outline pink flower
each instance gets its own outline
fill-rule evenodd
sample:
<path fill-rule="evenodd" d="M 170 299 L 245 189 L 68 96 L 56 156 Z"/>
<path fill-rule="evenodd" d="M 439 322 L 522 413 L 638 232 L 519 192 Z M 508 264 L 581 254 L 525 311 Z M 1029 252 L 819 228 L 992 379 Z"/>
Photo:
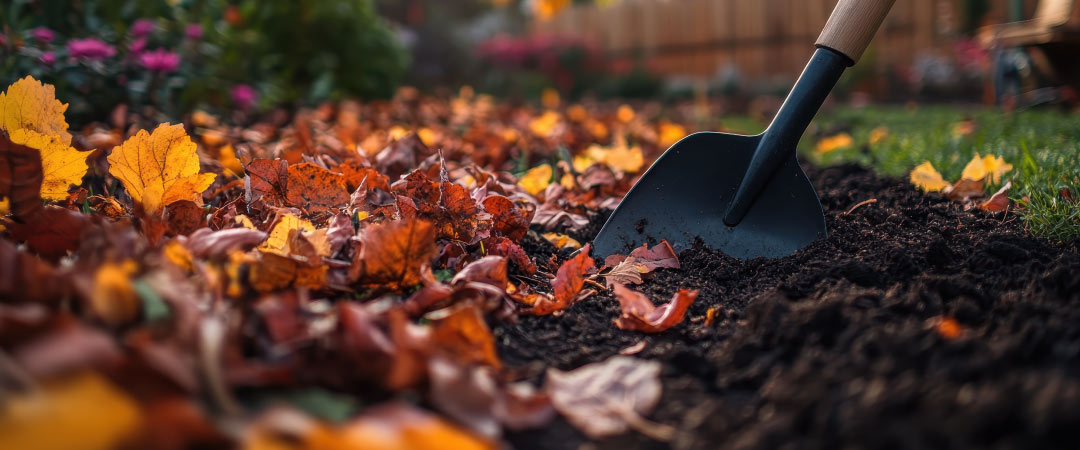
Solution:
<path fill-rule="evenodd" d="M 54 52 L 48 51 L 50 52 L 45 52 L 40 55 L 39 60 L 43 65 L 47 66 L 51 66 L 55 63 L 56 59 Z"/>
<path fill-rule="evenodd" d="M 249 110 L 256 105 L 258 98 L 258 94 L 251 86 L 244 84 L 238 84 L 231 89 L 230 94 L 233 103 L 239 108 L 243 110 Z"/>
<path fill-rule="evenodd" d="M 147 39 L 143 37 L 135 38 L 130 45 L 130 53 L 137 55 L 142 53 L 146 50 L 147 44 Z"/>
<path fill-rule="evenodd" d="M 190 24 L 185 27 L 185 35 L 188 39 L 193 40 L 200 40 L 203 35 L 203 31 L 202 27 L 198 24 Z"/>
<path fill-rule="evenodd" d="M 73 39 L 67 42 L 67 50 L 70 58 L 78 60 L 102 60 L 113 56 L 117 53 L 114 47 L 96 38 L 86 38 L 84 39 Z"/>
<path fill-rule="evenodd" d="M 39 27 L 32 30 L 31 34 L 35 39 L 44 44 L 50 43 L 55 39 L 55 35 L 52 30 L 44 27 Z"/>
<path fill-rule="evenodd" d="M 133 36 L 137 38 L 146 36 L 152 33 L 156 27 L 155 23 L 149 19 L 138 19 L 131 25 L 130 31 Z"/>
<path fill-rule="evenodd" d="M 148 51 L 139 55 L 139 63 L 146 69 L 153 72 L 164 73 L 174 72 L 179 66 L 180 58 L 177 53 L 168 51 L 163 49 Z"/>

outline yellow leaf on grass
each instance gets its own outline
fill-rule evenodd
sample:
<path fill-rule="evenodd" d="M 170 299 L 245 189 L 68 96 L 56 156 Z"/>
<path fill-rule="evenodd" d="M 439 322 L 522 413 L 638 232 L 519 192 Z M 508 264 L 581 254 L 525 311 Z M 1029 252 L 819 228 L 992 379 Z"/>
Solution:
<path fill-rule="evenodd" d="M 297 230 L 309 233 L 314 233 L 316 229 L 312 223 L 295 215 L 289 214 L 285 214 L 279 218 L 271 230 L 266 240 L 257 247 L 260 251 L 278 253 L 284 255 L 288 255 L 288 247 L 289 237 L 292 232 Z"/>
<path fill-rule="evenodd" d="M 939 192 L 951 184 L 946 182 L 941 175 L 928 160 L 913 169 L 910 175 L 910 179 L 911 183 L 926 192 Z"/>
<path fill-rule="evenodd" d="M 88 450 L 106 450 L 119 447 L 125 439 L 133 435 L 140 423 L 140 411 L 134 400 L 102 377 L 92 372 L 87 372 L 64 379 L 45 383 L 36 392 L 12 395 L 5 401 L 0 413 L 0 448 L 8 449 L 61 450 L 73 449 Z"/>
<path fill-rule="evenodd" d="M 550 183 L 553 175 L 553 170 L 550 165 L 545 164 L 536 167 L 526 172 L 518 181 L 518 185 L 535 197 L 544 191 Z"/>
<path fill-rule="evenodd" d="M 59 201 L 67 199 L 70 185 L 80 185 L 88 169 L 86 158 L 89 152 L 82 152 L 78 151 L 64 142 L 62 137 L 55 135 L 44 135 L 29 129 L 18 129 L 10 132 L 10 140 L 15 143 L 39 150 L 42 164 L 42 185 L 40 190 L 42 198 L 49 200 Z"/>
<path fill-rule="evenodd" d="M 201 195 L 213 182 L 217 175 L 199 173 L 200 167 L 195 145 L 187 135 L 182 125 L 161 124 L 151 133 L 142 130 L 119 146 L 114 148 L 108 158 L 110 174 L 121 181 L 132 199 L 142 204 L 145 211 L 154 212 L 175 201 L 190 200 L 201 204 Z"/>
<path fill-rule="evenodd" d="M 818 143 L 816 150 L 819 153 L 824 154 L 839 149 L 851 147 L 853 144 L 853 138 L 848 134 L 842 133 L 837 135 L 821 139 Z"/>
<path fill-rule="evenodd" d="M 10 133 L 20 129 L 30 130 L 46 136 L 56 135 L 64 145 L 70 144 L 72 136 L 68 131 L 68 126 L 63 115 L 69 105 L 60 103 L 55 97 L 55 90 L 53 86 L 48 84 L 43 84 L 32 77 L 28 76 L 9 86 L 5 92 L 0 94 L 0 128 Z"/>
<path fill-rule="evenodd" d="M 1011 164 L 1006 163 L 1002 157 L 997 157 L 990 155 L 983 157 L 976 153 L 972 160 L 966 165 L 961 178 L 976 181 L 986 179 L 991 183 L 997 183 L 1001 176 L 1013 168 Z"/>

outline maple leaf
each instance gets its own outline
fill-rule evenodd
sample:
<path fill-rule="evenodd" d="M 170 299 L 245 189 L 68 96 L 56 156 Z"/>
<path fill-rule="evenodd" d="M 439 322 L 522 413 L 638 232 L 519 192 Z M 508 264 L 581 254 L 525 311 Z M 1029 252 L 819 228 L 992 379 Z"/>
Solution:
<path fill-rule="evenodd" d="M 261 159 L 251 161 L 245 168 L 246 176 L 244 182 L 246 203 L 251 204 L 261 201 L 275 205 L 283 204 L 287 198 L 288 176 L 288 162 L 281 159 L 272 160 Z"/>
<path fill-rule="evenodd" d="M 614 323 L 621 329 L 642 331 L 648 333 L 658 333 L 666 330 L 682 321 L 687 310 L 698 295 L 697 291 L 681 289 L 674 295 L 670 302 L 658 307 L 654 306 L 647 296 L 615 282 L 614 287 L 615 298 L 619 301 L 622 311 L 620 316 Z"/>
<path fill-rule="evenodd" d="M 109 173 L 120 181 L 134 201 L 143 205 L 144 212 L 153 213 L 174 201 L 189 200 L 201 204 L 201 195 L 215 180 L 216 174 L 201 174 L 199 160 L 196 151 L 196 146 L 187 135 L 182 124 L 170 125 L 166 123 L 158 126 L 152 134 L 142 130 L 119 146 L 115 147 L 107 158 L 110 165 Z"/>
<path fill-rule="evenodd" d="M 566 234 L 551 232 L 541 234 L 542 237 L 553 245 L 560 249 L 569 248 L 575 250 L 581 248 L 581 243 Z"/>
<path fill-rule="evenodd" d="M 925 192 L 938 192 L 943 190 L 950 185 L 933 166 L 929 161 L 925 161 L 910 172 L 910 182 Z"/>
<path fill-rule="evenodd" d="M 570 307 L 585 283 L 585 276 L 587 272 L 595 267 L 595 262 L 589 255 L 591 244 L 587 244 L 573 257 L 564 262 L 557 271 L 555 278 L 552 282 L 553 294 L 551 298 L 541 297 L 529 312 L 535 315 L 546 315 Z"/>
<path fill-rule="evenodd" d="M 10 133 L 20 129 L 31 131 L 44 136 L 57 136 L 62 144 L 66 146 L 70 144 L 72 136 L 68 131 L 68 124 L 63 116 L 69 105 L 60 103 L 55 97 L 55 88 L 48 84 L 43 84 L 32 77 L 28 76 L 15 82 L 4 92 L 0 94 L 0 128 Z"/>
<path fill-rule="evenodd" d="M 367 227 L 364 231 L 361 251 L 357 252 L 350 270 L 350 278 L 366 284 L 385 284 L 397 289 L 418 284 L 421 280 L 420 268 L 434 257 L 436 253 L 434 226 L 428 221 L 420 219 L 403 219 Z"/>

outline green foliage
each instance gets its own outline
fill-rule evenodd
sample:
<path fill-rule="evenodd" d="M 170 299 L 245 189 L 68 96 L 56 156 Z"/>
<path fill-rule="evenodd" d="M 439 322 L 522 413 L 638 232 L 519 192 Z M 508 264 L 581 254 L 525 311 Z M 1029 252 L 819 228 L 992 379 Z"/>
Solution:
<path fill-rule="evenodd" d="M 1035 110 L 1004 114 L 998 110 L 965 110 L 949 107 L 924 107 L 912 108 L 877 107 L 865 109 L 843 109 L 825 114 L 817 121 L 818 134 L 804 138 L 803 154 L 818 164 L 827 165 L 848 162 L 863 164 L 889 176 L 906 177 L 912 168 L 924 161 L 930 161 L 946 180 L 957 180 L 975 153 L 1001 156 L 1014 167 L 1001 182 L 1012 180 L 1013 186 L 1008 195 L 1023 207 L 1023 218 L 1032 233 L 1063 241 L 1080 238 L 1080 204 L 1061 195 L 1062 190 L 1068 189 L 1075 198 L 1080 189 L 1080 124 L 1076 115 L 1044 110 Z M 821 155 L 811 150 L 819 138 L 840 131 L 849 132 L 857 145 Z M 954 133 L 954 125 L 971 118 L 977 126 L 975 132 L 969 135 Z M 871 132 L 878 127 L 887 127 L 889 135 L 877 144 L 868 145 Z M 995 192 L 1001 185 L 989 185 L 986 192 Z"/>
<path fill-rule="evenodd" d="M 0 8 L 0 82 L 8 84 L 28 74 L 56 86 L 58 97 L 72 104 L 67 114 L 74 125 L 104 118 L 119 103 L 136 108 L 151 107 L 171 119 L 196 106 L 236 108 L 230 90 L 239 85 L 254 87 L 260 106 L 316 102 L 344 97 L 385 97 L 392 94 L 409 61 L 390 27 L 377 15 L 371 0 L 308 0 L 273 2 L 250 0 L 180 0 L 176 1 L 96 0 L 17 0 Z M 96 38 L 116 51 L 114 55 L 98 59 L 77 58 L 69 52 L 72 39 Z M 173 70 L 149 70 L 140 58 L 144 51 L 158 49 L 179 55 L 179 65 Z M 152 21 L 155 29 L 143 39 L 133 34 L 133 24 L 140 19 Z M 50 43 L 34 37 L 34 29 L 47 28 L 56 36 Z M 188 26 L 198 26 L 201 36 L 188 35 Z"/>

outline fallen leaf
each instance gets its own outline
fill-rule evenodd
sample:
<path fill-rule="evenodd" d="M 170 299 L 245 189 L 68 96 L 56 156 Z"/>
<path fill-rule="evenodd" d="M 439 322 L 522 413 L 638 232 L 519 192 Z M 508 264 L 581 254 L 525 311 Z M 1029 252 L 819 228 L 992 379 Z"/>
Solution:
<path fill-rule="evenodd" d="M 433 342 L 440 351 L 444 353 L 454 361 L 466 364 L 480 364 L 496 368 L 502 367 L 502 363 L 496 353 L 494 337 L 486 323 L 481 311 L 475 305 L 465 304 L 456 307 L 443 317 L 432 317 L 435 313 L 426 316 L 432 323 L 432 332 Z"/>
<path fill-rule="evenodd" d="M 298 232 L 305 233 L 312 233 L 316 231 L 315 226 L 309 221 L 292 214 L 284 214 L 277 219 L 272 228 L 265 242 L 258 246 L 259 250 L 265 252 L 272 252 L 284 255 L 292 253 L 290 246 L 290 236 Z"/>
<path fill-rule="evenodd" d="M 876 145 L 880 143 L 889 136 L 889 130 L 885 127 L 877 127 L 872 130 L 869 136 L 869 141 L 870 145 Z"/>
<path fill-rule="evenodd" d="M 120 263 L 104 263 L 96 269 L 93 283 L 94 287 L 89 299 L 89 306 L 94 315 L 108 325 L 115 327 L 133 322 L 138 316 L 140 309 L 140 303 L 133 286 L 132 277 L 137 269 L 136 263 L 130 260 Z"/>
<path fill-rule="evenodd" d="M 567 248 L 575 250 L 581 248 L 582 244 L 568 235 L 554 232 L 550 232 L 540 235 L 546 240 L 558 248 L 561 249 Z"/>
<path fill-rule="evenodd" d="M 815 149 L 817 153 L 822 154 L 828 153 L 837 150 L 851 147 L 854 143 L 853 137 L 846 133 L 843 133 L 824 138 L 819 141 Z"/>
<path fill-rule="evenodd" d="M 536 167 L 529 170 L 518 180 L 517 184 L 527 192 L 533 196 L 537 196 L 544 191 L 551 182 L 553 174 L 553 168 L 549 165 L 545 164 Z"/>
<path fill-rule="evenodd" d="M 490 368 L 458 364 L 440 357 L 429 360 L 430 388 L 429 398 L 435 407 L 460 423 L 464 424 L 477 433 L 488 438 L 498 438 L 504 426 L 514 430 L 537 428 L 548 424 L 554 417 L 555 411 L 547 394 L 536 390 L 532 385 L 523 382 L 510 384 L 500 383 Z"/>
<path fill-rule="evenodd" d="M 11 221 L 4 222 L 15 241 L 25 241 L 30 249 L 49 260 L 55 260 L 76 249 L 84 233 L 91 222 L 90 216 L 73 211 L 53 206 L 48 206 L 22 223 Z"/>
<path fill-rule="evenodd" d="M 979 181 L 984 180 L 992 184 L 998 182 L 1003 174 L 1009 171 L 1014 167 L 1010 164 L 1006 163 L 1002 157 L 989 155 L 981 157 L 977 152 L 972 159 L 965 167 L 962 174 L 962 179 L 966 180 Z"/>
<path fill-rule="evenodd" d="M 301 163 L 294 165 L 290 165 L 287 170 L 288 176 L 287 199 L 291 205 L 313 212 L 318 212 L 346 205 L 351 198 L 346 188 L 345 178 L 340 175 L 310 163 Z"/>
<path fill-rule="evenodd" d="M 591 244 L 587 244 L 573 257 L 564 262 L 557 271 L 555 279 L 551 282 L 553 289 L 553 294 L 551 298 L 544 297 L 539 299 L 530 311 L 533 315 L 546 315 L 570 307 L 585 283 L 585 276 L 587 272 L 595 267 L 595 262 L 589 255 Z"/>
<path fill-rule="evenodd" d="M 635 422 L 639 421 L 654 408 L 660 399 L 662 388 L 659 378 L 661 367 L 660 362 L 625 356 L 615 356 L 604 361 L 585 365 L 574 370 L 565 372 L 549 368 L 547 372 L 545 390 L 550 394 L 554 407 L 576 428 L 592 439 L 599 439 L 623 433 Z"/>
<path fill-rule="evenodd" d="M 619 137 L 611 147 L 603 147 L 595 144 L 586 149 L 585 154 L 588 159 L 597 162 L 605 164 L 612 169 L 628 173 L 636 173 L 641 170 L 645 163 L 644 156 L 640 146 L 628 146 L 624 138 Z M 584 171 L 583 169 L 578 169 L 575 166 L 575 170 Z"/>
<path fill-rule="evenodd" d="M 350 278 L 366 284 L 386 284 L 398 289 L 419 284 L 421 266 L 429 262 L 436 254 L 434 227 L 430 222 L 418 219 L 403 220 L 405 219 L 370 226 L 364 230 L 362 250 L 357 253 L 350 271 Z"/>
<path fill-rule="evenodd" d="M 640 284 L 644 282 L 642 275 L 649 273 L 650 269 L 633 257 L 626 257 L 609 271 L 605 273 L 601 274 L 609 288 L 616 284 Z M 616 257 L 622 255 L 612 255 Z"/>
<path fill-rule="evenodd" d="M 121 146 L 115 147 L 107 158 L 110 165 L 109 173 L 123 183 L 125 189 L 134 201 L 143 205 L 144 211 L 152 213 L 175 201 L 188 200 L 201 204 L 201 195 L 213 182 L 217 175 L 209 173 L 201 174 L 199 160 L 196 151 L 196 146 L 187 135 L 182 125 L 161 124 L 151 134 L 142 129 L 134 136 L 126 140 Z"/>
<path fill-rule="evenodd" d="M 925 192 L 939 192 L 951 185 L 943 179 L 941 175 L 933 166 L 929 161 L 925 161 L 914 169 L 910 174 L 910 182 Z"/>
<path fill-rule="evenodd" d="M 72 136 L 68 131 L 68 124 L 63 116 L 69 105 L 60 103 L 55 96 L 55 88 L 51 85 L 41 83 L 29 75 L 10 85 L 5 92 L 0 93 L 0 129 L 12 133 L 16 130 L 23 129 L 31 131 L 44 136 L 55 136 L 59 138 L 59 142 L 66 146 L 70 144 Z"/>
<path fill-rule="evenodd" d="M 77 186 L 82 184 L 82 180 L 88 169 L 86 161 L 89 152 L 79 152 L 64 142 L 60 136 L 52 135 L 43 135 L 27 129 L 19 129 L 10 133 L 10 138 L 13 143 L 36 149 L 40 152 L 42 171 L 41 197 L 47 200 L 61 201 L 67 198 L 69 188 L 73 185 Z"/>
<path fill-rule="evenodd" d="M 974 180 L 963 178 L 960 180 L 943 190 L 947 198 L 959 201 L 966 201 L 974 197 L 982 197 L 984 194 L 984 179 Z"/>
<path fill-rule="evenodd" d="M 250 162 L 245 168 L 246 175 L 245 180 L 245 200 L 249 204 L 261 201 L 274 205 L 284 204 L 287 198 L 288 180 L 288 162 L 282 159 L 271 160 L 263 159 L 258 159 Z"/>
<path fill-rule="evenodd" d="M 11 142 L 6 132 L 0 131 L 0 198 L 5 206 L 5 210 L 10 211 L 14 216 L 23 220 L 30 220 L 41 212 L 43 205 L 41 194 L 41 187 L 43 182 L 42 167 L 40 152 L 36 149 Z"/>
<path fill-rule="evenodd" d="M 989 199 L 979 205 L 979 209 L 986 211 L 995 212 L 1006 211 L 1010 207 L 1011 203 L 1007 193 L 1011 186 L 1011 180 L 1004 185 Z"/>
<path fill-rule="evenodd" d="M 72 449 L 95 450 L 107 450 L 117 448 L 136 434 L 141 421 L 141 413 L 138 404 L 129 396 L 104 378 L 92 372 L 85 372 L 72 376 L 44 383 L 39 390 L 27 393 L 10 395 L 0 411 L 0 448 L 12 449 L 59 450 Z"/>
<path fill-rule="evenodd" d="M 208 228 L 201 228 L 187 236 L 183 243 L 195 256 L 205 258 L 218 258 L 223 257 L 233 250 L 246 250 L 266 240 L 268 234 L 257 229 L 239 228 L 213 231 Z"/>
<path fill-rule="evenodd" d="M 664 239 L 649 250 L 647 243 L 633 250 L 630 255 L 646 266 L 651 271 L 660 268 L 678 269 L 681 267 L 678 258 L 670 244 Z"/>
<path fill-rule="evenodd" d="M 620 302 L 621 316 L 614 322 L 619 329 L 640 331 L 648 333 L 656 333 L 664 331 L 681 322 L 690 306 L 694 301 L 698 294 L 696 290 L 680 289 L 667 304 L 658 307 L 654 306 L 647 296 L 617 283 L 613 285 L 616 299 Z"/>
<path fill-rule="evenodd" d="M 500 234 L 514 241 L 519 241 L 524 238 L 528 231 L 529 223 L 521 209 L 517 207 L 512 200 L 506 197 L 498 195 L 491 195 L 483 200 L 482 204 L 486 212 L 492 215 L 492 219 L 493 229 Z"/>
<path fill-rule="evenodd" d="M 502 256 L 489 255 L 466 265 L 464 268 L 453 277 L 451 284 L 458 284 L 464 282 L 476 282 L 485 283 L 500 288 L 505 288 L 508 282 L 508 262 L 506 258 Z"/>

